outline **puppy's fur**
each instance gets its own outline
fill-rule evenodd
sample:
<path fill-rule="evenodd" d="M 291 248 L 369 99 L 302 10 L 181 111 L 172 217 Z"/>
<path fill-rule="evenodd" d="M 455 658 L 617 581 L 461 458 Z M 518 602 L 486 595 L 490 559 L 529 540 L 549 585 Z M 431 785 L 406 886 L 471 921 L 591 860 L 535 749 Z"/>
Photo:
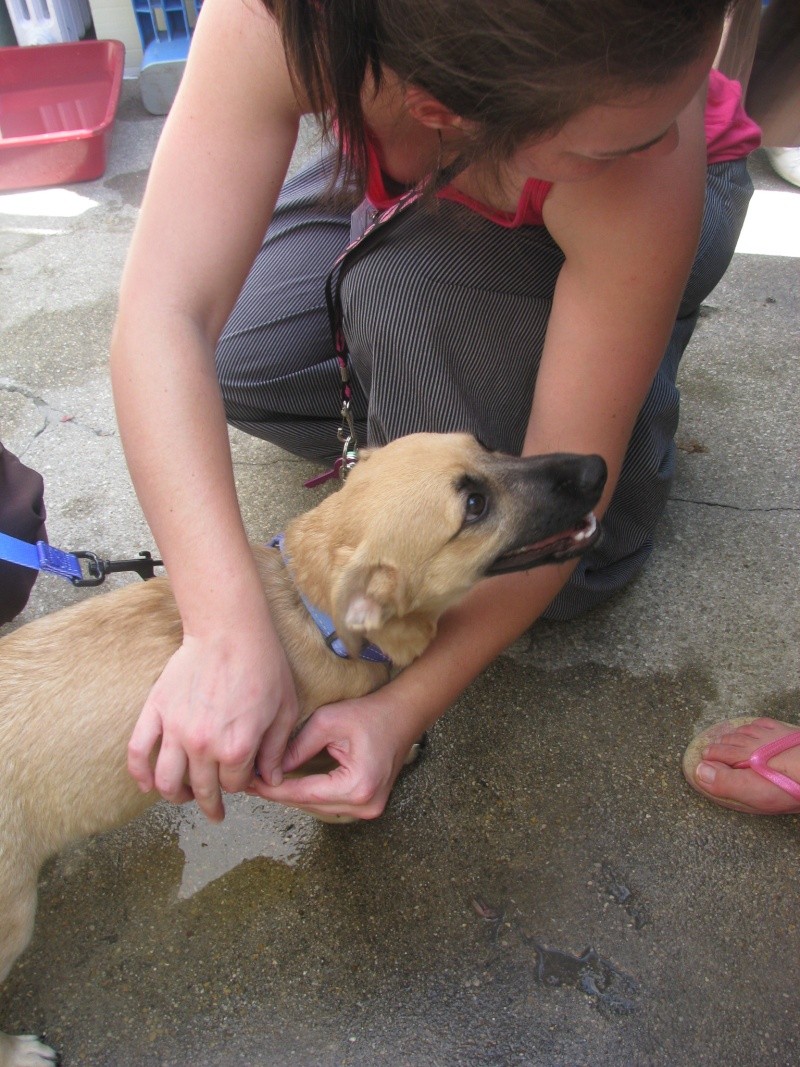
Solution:
<path fill-rule="evenodd" d="M 285 539 L 290 571 L 275 548 L 253 547 L 272 615 L 292 668 L 303 721 L 320 705 L 369 692 L 388 681 L 390 668 L 357 658 L 339 659 L 329 650 L 298 596 L 298 590 L 331 617 L 348 649 L 356 655 L 364 640 L 380 646 L 398 670 L 419 656 L 435 634 L 438 616 L 484 575 L 531 565 L 576 554 L 592 541 L 583 534 L 570 544 L 552 536 L 579 525 L 601 495 L 606 470 L 600 458 L 559 456 L 519 459 L 488 452 L 469 436 L 419 434 L 364 455 L 342 489 L 290 524 Z M 182 639 L 181 620 L 167 579 L 161 578 L 95 597 L 18 629 L 0 643 L 0 982 L 31 939 L 38 873 L 43 861 L 73 839 L 98 833 L 132 819 L 158 797 L 141 793 L 126 771 L 127 742 L 148 693 Z M 0 1067 L 50 1061 L 51 1051 L 34 1039 L 0 1036 Z M 546 555 L 530 560 L 523 547 L 547 539 Z"/>

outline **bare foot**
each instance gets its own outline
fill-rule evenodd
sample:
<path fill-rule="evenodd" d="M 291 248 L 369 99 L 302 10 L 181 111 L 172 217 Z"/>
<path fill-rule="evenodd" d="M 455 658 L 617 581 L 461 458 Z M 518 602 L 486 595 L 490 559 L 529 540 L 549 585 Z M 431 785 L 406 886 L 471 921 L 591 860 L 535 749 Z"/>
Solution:
<path fill-rule="evenodd" d="M 738 718 L 719 723 L 697 736 L 686 750 L 683 762 L 684 773 L 690 785 L 714 803 L 748 813 L 769 815 L 800 813 L 800 727 L 767 718 Z M 748 767 L 736 769 L 735 765 L 749 760 L 758 749 L 795 734 L 794 746 L 766 759 L 767 769 L 782 776 L 784 789 Z"/>

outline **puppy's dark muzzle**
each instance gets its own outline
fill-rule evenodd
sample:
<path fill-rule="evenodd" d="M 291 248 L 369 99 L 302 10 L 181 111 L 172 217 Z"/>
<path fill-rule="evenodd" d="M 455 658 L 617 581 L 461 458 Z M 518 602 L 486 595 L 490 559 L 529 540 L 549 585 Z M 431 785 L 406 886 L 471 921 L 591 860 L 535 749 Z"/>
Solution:
<path fill-rule="evenodd" d="M 607 467 L 601 456 L 593 455 L 557 454 L 512 461 L 503 475 L 506 486 L 520 502 L 517 536 L 507 550 L 494 561 L 487 573 L 491 575 L 523 570 L 549 563 L 557 563 L 579 556 L 598 541 L 601 532 L 592 510 L 600 500 L 607 480 Z"/>
<path fill-rule="evenodd" d="M 605 461 L 598 454 L 588 456 L 568 456 L 560 457 L 554 468 L 555 492 L 574 498 L 576 502 L 586 506 L 590 510 L 596 505 L 602 494 L 607 478 L 607 469 Z"/>

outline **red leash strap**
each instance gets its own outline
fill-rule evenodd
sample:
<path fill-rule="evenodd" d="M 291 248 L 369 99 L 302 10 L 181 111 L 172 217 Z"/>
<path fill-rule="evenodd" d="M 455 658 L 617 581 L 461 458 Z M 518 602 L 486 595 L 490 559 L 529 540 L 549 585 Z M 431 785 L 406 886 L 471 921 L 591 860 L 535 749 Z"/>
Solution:
<path fill-rule="evenodd" d="M 342 453 L 330 470 L 307 481 L 305 487 L 315 487 L 337 476 L 343 479 L 356 463 L 358 456 L 358 443 L 352 411 L 352 391 L 349 353 L 343 327 L 343 313 L 341 295 L 341 284 L 346 271 L 384 236 L 389 224 L 426 195 L 432 181 L 437 189 L 447 184 L 464 165 L 454 164 L 403 195 L 397 202 L 378 214 L 359 237 L 349 243 L 335 261 L 326 281 L 325 293 L 330 329 L 340 374 L 341 390 L 341 424 L 336 434 L 342 445 Z"/>

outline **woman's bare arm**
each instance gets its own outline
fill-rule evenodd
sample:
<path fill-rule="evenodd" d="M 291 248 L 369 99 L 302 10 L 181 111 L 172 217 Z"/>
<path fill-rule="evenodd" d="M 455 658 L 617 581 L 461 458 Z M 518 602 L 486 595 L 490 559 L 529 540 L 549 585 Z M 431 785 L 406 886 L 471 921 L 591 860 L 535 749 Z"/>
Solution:
<path fill-rule="evenodd" d="M 635 420 L 665 351 L 697 245 L 704 197 L 705 153 L 702 99 L 696 100 L 681 118 L 679 147 L 666 159 L 623 159 L 598 180 L 556 187 L 546 205 L 546 223 L 567 256 L 558 282 L 524 448 L 525 454 L 559 451 L 600 453 L 609 465 L 609 480 L 597 512 L 603 514 L 616 484 Z M 257 787 L 263 796 L 319 812 L 373 817 L 381 813 L 408 746 L 450 706 L 465 687 L 505 648 L 540 616 L 568 579 L 575 563 L 486 580 L 442 619 L 437 638 L 423 656 L 388 685 L 367 697 L 319 709 L 291 744 L 285 770 L 292 769 L 326 746 L 341 764 L 331 775 L 287 780 L 278 788 Z"/>
<path fill-rule="evenodd" d="M 202 808 L 213 818 L 222 817 L 220 788 L 239 789 L 249 781 L 256 754 L 265 777 L 273 776 L 297 713 L 291 677 L 273 630 L 249 550 L 236 497 L 226 423 L 214 366 L 214 348 L 267 226 L 291 156 L 301 109 L 294 98 L 276 29 L 257 0 L 206 0 L 194 37 L 186 72 L 157 150 L 124 274 L 112 349 L 112 378 L 121 434 L 136 489 L 169 571 L 184 625 L 184 643 L 152 691 L 131 741 L 128 766 L 144 790 L 156 786 L 168 799 L 186 799 L 185 775 Z M 151 750 L 161 740 L 157 765 L 151 770 Z"/>

